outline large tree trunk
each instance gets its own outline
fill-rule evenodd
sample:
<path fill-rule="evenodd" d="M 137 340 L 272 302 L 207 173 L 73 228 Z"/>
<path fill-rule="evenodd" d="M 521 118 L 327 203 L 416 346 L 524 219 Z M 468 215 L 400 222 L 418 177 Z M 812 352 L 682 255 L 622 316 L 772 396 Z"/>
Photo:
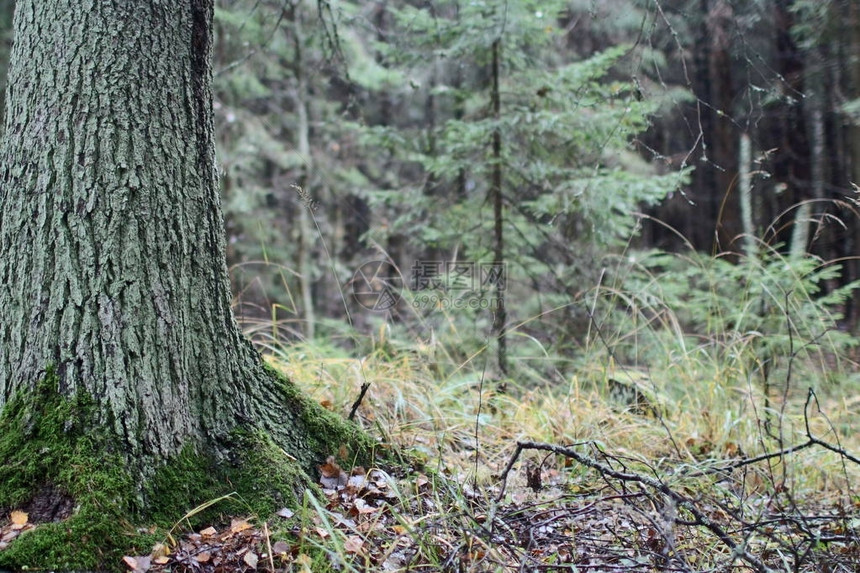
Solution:
<path fill-rule="evenodd" d="M 16 12 L 0 182 L 0 386 L 0 408 L 17 392 L 32 390 L 50 367 L 56 374 L 61 395 L 88 395 L 96 404 L 95 426 L 112 436 L 133 472 L 144 479 L 162 462 L 187 447 L 223 455 L 226 435 L 239 427 L 266 431 L 282 448 L 308 468 L 327 452 L 320 426 L 308 432 L 306 401 L 268 371 L 238 330 L 232 316 L 213 141 L 210 53 L 213 0 L 96 2 L 76 0 L 20 0 Z"/>

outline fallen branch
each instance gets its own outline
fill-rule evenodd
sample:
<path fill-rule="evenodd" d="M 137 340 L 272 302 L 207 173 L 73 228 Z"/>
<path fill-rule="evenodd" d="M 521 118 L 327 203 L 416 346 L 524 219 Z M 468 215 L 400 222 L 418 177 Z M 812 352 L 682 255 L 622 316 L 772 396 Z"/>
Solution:
<path fill-rule="evenodd" d="M 856 464 L 860 465 L 860 459 L 850 453 L 843 448 L 820 439 L 813 435 L 809 423 L 809 407 L 814 398 L 817 405 L 817 397 L 813 389 L 809 388 L 804 409 L 804 421 L 807 440 L 802 443 L 773 452 L 766 453 L 753 457 L 743 459 L 698 473 L 688 474 L 693 476 L 727 472 L 749 465 L 775 458 L 779 458 L 816 445 L 835 453 Z"/>
<path fill-rule="evenodd" d="M 502 483 L 497 502 L 501 500 L 504 495 L 507 481 L 507 477 L 523 450 L 536 450 L 547 451 L 570 458 L 585 466 L 597 471 L 604 476 L 626 482 L 637 483 L 651 488 L 661 493 L 688 511 L 696 519 L 690 524 L 703 526 L 710 531 L 725 545 L 732 551 L 733 557 L 739 558 L 746 562 L 757 571 L 770 573 L 772 570 L 750 553 L 743 545 L 739 545 L 722 527 L 710 520 L 696 505 L 693 500 L 673 490 L 664 483 L 656 479 L 633 472 L 626 472 L 618 471 L 590 457 L 569 448 L 546 443 L 527 441 L 518 441 L 516 449 L 501 476 Z"/>

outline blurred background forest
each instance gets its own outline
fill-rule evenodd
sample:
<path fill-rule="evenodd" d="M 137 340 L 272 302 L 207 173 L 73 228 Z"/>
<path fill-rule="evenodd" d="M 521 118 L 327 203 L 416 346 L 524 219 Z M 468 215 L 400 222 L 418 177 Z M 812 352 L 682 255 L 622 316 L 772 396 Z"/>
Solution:
<path fill-rule="evenodd" d="M 400 341 L 412 351 L 440 343 L 453 365 L 474 359 L 496 379 L 554 381 L 595 365 L 668 366 L 689 350 L 738 364 L 737 376 L 768 379 L 781 360 L 805 344 L 848 350 L 860 315 L 854 288 L 860 275 L 857 187 L 860 176 L 860 6 L 852 0 L 586 0 L 452 1 L 216 0 L 215 107 L 228 251 L 238 318 L 262 347 L 312 340 L 348 352 Z M 0 2 L 4 59 L 11 41 L 12 1 Z M 352 292 L 364 287 L 395 298 L 372 309 Z M 825 372 L 833 358 L 829 354 L 818 361 Z M 504 262 L 502 281 L 491 269 Z"/>

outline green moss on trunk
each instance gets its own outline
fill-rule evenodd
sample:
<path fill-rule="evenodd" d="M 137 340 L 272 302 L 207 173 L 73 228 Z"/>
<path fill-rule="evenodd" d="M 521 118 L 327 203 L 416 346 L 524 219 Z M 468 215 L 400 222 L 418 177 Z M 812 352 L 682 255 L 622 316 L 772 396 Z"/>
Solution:
<path fill-rule="evenodd" d="M 129 468 L 111 436 L 89 422 L 95 417 L 94 404 L 85 394 L 67 398 L 57 393 L 57 378 L 51 370 L 31 394 L 18 393 L 0 413 L 0 513 L 4 517 L 13 509 L 27 511 L 35 528 L 22 534 L 0 553 L 0 567 L 29 568 L 123 570 L 122 555 L 148 554 L 154 543 L 166 541 L 167 532 L 191 510 L 214 499 L 225 498 L 187 520 L 192 526 L 217 523 L 232 515 L 253 515 L 266 519 L 283 506 L 299 508 L 304 490 L 316 488 L 312 461 L 301 463 L 277 445 L 270 435 L 258 429 L 238 429 L 218 441 L 217 449 L 201 453 L 191 445 L 153 471 L 145 482 Z M 361 431 L 302 396 L 286 379 L 278 378 L 286 401 L 301 405 L 301 417 L 313 437 L 312 450 L 337 454 L 337 449 L 368 462 L 371 442 Z M 155 527 L 155 533 L 140 534 Z"/>

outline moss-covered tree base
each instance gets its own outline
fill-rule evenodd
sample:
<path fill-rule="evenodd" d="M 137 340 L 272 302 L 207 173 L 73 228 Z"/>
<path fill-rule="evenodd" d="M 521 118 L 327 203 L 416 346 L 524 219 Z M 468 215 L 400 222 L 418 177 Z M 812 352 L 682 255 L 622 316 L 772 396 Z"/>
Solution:
<path fill-rule="evenodd" d="M 36 395 L 18 395 L 10 401 L 0 415 L 0 525 L 7 521 L 11 510 L 25 511 L 36 528 L 24 532 L 0 552 L 0 568 L 123 571 L 122 556 L 148 554 L 155 543 L 166 541 L 167 531 L 178 523 L 195 525 L 216 523 L 232 515 L 268 517 L 282 507 L 298 507 L 305 488 L 315 488 L 315 478 L 308 474 L 314 461 L 295 459 L 259 430 L 241 428 L 218 440 L 217 454 L 196 452 L 192 446 L 156 468 L 145 482 L 140 479 L 139 469 L 133 469 L 109 436 L 102 435 L 86 424 L 94 405 L 87 397 L 64 398 L 55 393 L 56 381 L 50 373 L 36 390 Z M 366 463 L 372 442 L 355 427 L 325 411 L 310 401 L 302 398 L 303 416 L 319 448 L 328 441 L 331 455 L 339 453 Z M 214 500 L 220 500 L 203 511 L 192 511 Z M 293 399 L 295 390 L 282 380 Z"/>

